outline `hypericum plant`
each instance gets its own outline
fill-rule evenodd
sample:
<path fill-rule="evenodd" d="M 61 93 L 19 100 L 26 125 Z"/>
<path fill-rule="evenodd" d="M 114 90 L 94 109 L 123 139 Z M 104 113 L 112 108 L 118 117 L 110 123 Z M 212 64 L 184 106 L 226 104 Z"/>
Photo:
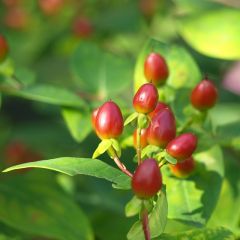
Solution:
<path fill-rule="evenodd" d="M 128 240 L 143 239 L 149 240 L 163 234 L 168 218 L 188 220 L 194 210 L 191 200 L 200 210 L 199 204 L 202 196 L 200 190 L 194 189 L 196 196 L 192 199 L 188 199 L 188 210 L 182 206 L 174 212 L 176 202 L 175 197 L 182 192 L 179 186 L 184 179 L 192 174 L 198 174 L 198 163 L 194 161 L 195 157 L 194 153 L 197 148 L 198 135 L 205 134 L 204 126 L 207 122 L 207 110 L 215 104 L 217 95 L 216 89 L 208 80 L 204 80 L 188 93 L 191 99 L 183 109 L 176 109 L 175 104 L 179 99 L 168 99 L 165 95 L 166 103 L 163 99 L 161 91 L 168 84 L 167 77 L 172 75 L 168 69 L 167 60 L 156 50 L 152 52 L 148 51 L 142 59 L 141 71 L 145 81 L 138 88 L 133 97 L 133 106 L 134 112 L 124 118 L 120 107 L 112 100 L 107 101 L 92 112 L 91 121 L 94 130 L 101 141 L 94 152 L 92 158 L 61 158 L 17 165 L 4 171 L 32 167 L 47 168 L 71 175 L 84 174 L 106 179 L 113 182 L 113 187 L 120 189 L 131 189 L 134 194 L 133 198 L 127 203 L 125 211 L 127 216 L 139 215 L 139 219 L 132 227 L 127 236 Z M 121 155 L 123 149 L 121 137 L 129 130 L 131 139 L 133 134 L 134 145 L 136 152 L 136 156 L 130 156 L 122 162 Z M 113 159 L 119 170 L 96 158 L 106 152 Z M 131 172 L 126 166 L 132 157 L 135 163 L 135 169 Z M 179 121 L 178 111 L 182 110 L 186 116 L 184 121 Z M 190 182 L 183 182 L 192 190 L 195 185 Z M 171 207 L 168 212 L 168 201 Z M 166 194 L 170 195 L 167 202 Z M 176 176 L 181 178 L 176 181 Z M 213 148 L 212 152 L 218 151 Z"/>
<path fill-rule="evenodd" d="M 9 50 L 7 41 L 6 40 L 4 36 L 2 35 L 0 35 L 0 63 L 4 61 L 7 56 Z"/>

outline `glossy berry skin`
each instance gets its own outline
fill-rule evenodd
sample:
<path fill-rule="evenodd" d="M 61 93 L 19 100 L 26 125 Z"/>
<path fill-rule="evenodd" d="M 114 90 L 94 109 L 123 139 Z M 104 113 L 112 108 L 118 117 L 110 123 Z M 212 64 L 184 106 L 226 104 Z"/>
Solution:
<path fill-rule="evenodd" d="M 147 146 L 148 144 L 147 140 L 148 128 L 144 128 L 146 129 L 141 129 L 141 139 L 140 137 L 141 148 L 143 148 Z M 135 148 L 137 148 L 137 129 L 136 129 L 133 134 L 133 143 Z"/>
<path fill-rule="evenodd" d="M 8 53 L 8 45 L 6 40 L 1 34 L 0 37 L 0 63 L 4 61 Z"/>
<path fill-rule="evenodd" d="M 166 108 L 170 109 L 168 108 L 170 107 L 166 104 L 162 102 L 158 102 L 154 110 L 148 114 L 151 119 L 156 115 L 162 110 Z"/>
<path fill-rule="evenodd" d="M 141 163 L 137 168 L 132 178 L 131 186 L 133 191 L 136 196 L 142 199 L 147 199 L 152 197 L 161 189 L 162 185 L 162 176 L 159 168 L 157 163 L 155 159 L 147 159 Z"/>
<path fill-rule="evenodd" d="M 102 139 L 116 138 L 117 137 L 122 134 L 123 128 L 123 117 L 121 112 L 117 104 L 112 101 L 108 101 L 103 104 L 99 109 L 96 118 L 95 125 L 95 129 L 98 136 Z"/>
<path fill-rule="evenodd" d="M 173 157 L 177 159 L 178 161 L 182 161 L 190 157 L 195 150 L 197 146 L 197 138 L 194 134 L 190 133 L 186 133 L 181 135 L 180 135 L 169 142 L 166 148 L 167 152 Z"/>
<path fill-rule="evenodd" d="M 195 162 L 192 156 L 187 159 L 183 161 L 178 163 L 175 165 L 169 165 L 171 172 L 176 176 L 181 178 L 185 178 L 189 176 L 195 169 Z"/>
<path fill-rule="evenodd" d="M 165 147 L 176 135 L 176 125 L 175 118 L 173 114 L 169 109 L 166 108 L 161 111 L 155 116 L 153 117 L 149 127 L 147 140 L 149 144 L 154 145 L 161 147 Z"/>
<path fill-rule="evenodd" d="M 155 85 L 163 85 L 168 77 L 169 73 L 168 67 L 165 60 L 160 54 L 154 53 L 150 53 L 147 57 L 144 64 L 144 74 L 147 80 Z"/>
<path fill-rule="evenodd" d="M 191 101 L 191 103 L 196 109 L 201 110 L 206 110 L 212 108 L 215 104 L 217 100 L 218 94 L 217 90 L 215 86 L 211 81 L 207 80 L 202 80 L 192 91 L 190 99 Z"/>
<path fill-rule="evenodd" d="M 147 83 L 147 84 L 142 85 L 138 90 L 134 96 L 133 101 L 133 106 L 136 111 L 136 112 L 145 114 L 153 111 L 155 108 L 157 104 L 159 95 L 158 94 L 157 88 L 152 84 L 151 83 Z"/>
<path fill-rule="evenodd" d="M 92 35 L 93 31 L 93 27 L 89 19 L 84 17 L 80 17 L 76 19 L 75 20 L 73 24 L 73 32 L 76 37 L 83 38 L 88 38 Z"/>
<path fill-rule="evenodd" d="M 91 121 L 93 129 L 95 130 L 95 125 L 96 119 L 99 109 L 100 108 L 97 108 L 93 110 L 91 117 Z"/>

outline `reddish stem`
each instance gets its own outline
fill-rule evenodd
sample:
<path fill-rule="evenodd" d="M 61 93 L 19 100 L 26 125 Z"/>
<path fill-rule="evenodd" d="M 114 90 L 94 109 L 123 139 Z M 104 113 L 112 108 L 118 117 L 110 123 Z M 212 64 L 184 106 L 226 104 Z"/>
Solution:
<path fill-rule="evenodd" d="M 146 240 L 151 240 L 149 225 L 148 212 L 146 208 L 144 207 L 142 210 L 141 214 L 142 228 L 144 233 L 145 239 Z"/>
<path fill-rule="evenodd" d="M 116 155 L 113 159 L 114 161 L 121 171 L 127 175 L 132 178 L 133 176 L 133 174 L 128 171 L 125 166 Z"/>

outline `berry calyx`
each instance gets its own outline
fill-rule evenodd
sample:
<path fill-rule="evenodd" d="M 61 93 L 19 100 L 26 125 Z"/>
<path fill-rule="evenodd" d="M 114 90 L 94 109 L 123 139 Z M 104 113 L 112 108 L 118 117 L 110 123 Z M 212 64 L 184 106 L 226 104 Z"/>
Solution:
<path fill-rule="evenodd" d="M 121 112 L 117 104 L 112 101 L 108 101 L 103 104 L 99 109 L 96 118 L 95 123 L 95 127 L 97 135 L 102 139 L 116 138 L 117 137 L 122 134 L 123 128 L 123 117 Z"/>
<path fill-rule="evenodd" d="M 154 145 L 161 147 L 165 147 L 176 135 L 176 125 L 175 118 L 172 112 L 167 108 L 165 108 L 157 114 L 157 115 L 153 117 L 148 130 L 148 134 L 147 139 L 149 144 Z"/>
<path fill-rule="evenodd" d="M 148 114 L 151 119 L 156 115 L 162 110 L 166 108 L 170 109 L 168 108 L 170 107 L 166 104 L 162 102 L 158 102 L 154 110 Z"/>
<path fill-rule="evenodd" d="M 133 106 L 135 110 L 139 113 L 143 113 L 145 114 L 153 111 L 155 108 L 157 104 L 158 98 L 158 92 L 156 88 L 153 84 L 149 83 L 142 85 L 138 90 L 134 96 L 133 101 Z"/>
<path fill-rule="evenodd" d="M 171 172 L 176 176 L 181 178 L 185 178 L 192 174 L 195 169 L 195 162 L 192 156 L 187 159 L 183 161 L 178 163 L 175 165 L 169 165 Z"/>
<path fill-rule="evenodd" d="M 99 108 L 97 108 L 93 110 L 91 117 L 91 121 L 93 129 L 95 130 L 95 126 L 97 114 L 98 114 Z"/>
<path fill-rule="evenodd" d="M 197 138 L 194 134 L 190 133 L 186 133 L 181 135 L 180 135 L 169 142 L 166 148 L 167 152 L 173 157 L 177 159 L 178 161 L 182 161 L 190 157 L 195 150 L 197 146 Z"/>
<path fill-rule="evenodd" d="M 192 90 L 191 97 L 190 96 L 191 103 L 196 109 L 201 110 L 206 110 L 212 108 L 215 104 L 217 100 L 218 94 L 217 90 L 214 84 L 210 81 L 205 79 L 206 80 L 203 80 Z"/>
<path fill-rule="evenodd" d="M 135 195 L 140 198 L 143 199 L 147 199 L 152 197 L 161 189 L 162 185 L 162 176 L 159 168 L 157 163 L 155 159 L 147 159 L 141 163 L 137 168 L 132 178 L 132 184 L 131 182 L 132 189 Z"/>
<path fill-rule="evenodd" d="M 8 45 L 6 40 L 4 36 L 0 35 L 0 62 L 3 62 L 7 56 L 8 52 L 9 48 L 8 50 Z"/>
<path fill-rule="evenodd" d="M 148 128 L 143 128 L 145 129 L 141 129 L 140 145 L 142 149 L 143 148 L 146 147 L 148 144 L 147 140 Z M 137 148 L 137 129 L 136 129 L 133 134 L 133 143 L 135 148 Z"/>
<path fill-rule="evenodd" d="M 147 80 L 155 85 L 163 85 L 168 77 L 169 73 L 168 67 L 165 60 L 160 54 L 154 53 L 150 53 L 147 57 L 144 64 L 144 74 Z"/>

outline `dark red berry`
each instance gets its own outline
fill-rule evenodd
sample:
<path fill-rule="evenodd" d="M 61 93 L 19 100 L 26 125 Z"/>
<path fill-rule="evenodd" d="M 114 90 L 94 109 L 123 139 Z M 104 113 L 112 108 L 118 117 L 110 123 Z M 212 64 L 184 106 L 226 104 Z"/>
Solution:
<path fill-rule="evenodd" d="M 153 111 L 148 114 L 151 119 L 162 110 L 166 108 L 170 109 L 168 108 L 170 107 L 166 104 L 162 102 L 158 102 L 157 105 Z"/>
<path fill-rule="evenodd" d="M 195 167 L 195 162 L 192 156 L 187 159 L 183 161 L 178 163 L 175 165 L 169 165 L 171 171 L 175 176 L 180 177 L 187 177 L 194 171 Z"/>
<path fill-rule="evenodd" d="M 156 161 L 157 160 L 151 159 L 147 159 L 141 163 L 137 168 L 133 176 L 132 181 L 132 189 L 136 196 L 143 199 L 147 199 L 152 197 L 161 189 L 162 185 L 162 178 L 160 170 Z"/>
<path fill-rule="evenodd" d="M 180 135 L 168 143 L 166 149 L 168 153 L 169 154 L 173 157 L 180 161 L 182 161 L 190 157 L 195 150 L 197 146 L 197 138 L 194 134 L 190 133 L 186 133 L 181 135 Z"/>
<path fill-rule="evenodd" d="M 93 110 L 91 117 L 91 121 L 93 129 L 95 130 L 95 125 L 96 119 L 98 112 L 99 108 L 97 108 Z"/>
<path fill-rule="evenodd" d="M 8 53 L 8 45 L 6 40 L 1 34 L 0 37 L 0 62 L 4 61 Z"/>
<path fill-rule="evenodd" d="M 199 110 L 206 110 L 213 107 L 215 104 L 217 100 L 218 94 L 217 90 L 215 86 L 211 81 L 207 80 L 203 80 L 192 90 L 191 97 L 191 102 L 194 107 Z"/>
<path fill-rule="evenodd" d="M 144 128 L 146 129 L 141 129 L 141 133 L 140 142 L 141 148 L 143 148 L 148 145 L 147 139 L 148 129 L 149 128 Z M 133 134 L 133 139 L 134 147 L 137 148 L 137 129 L 136 129 Z"/>
<path fill-rule="evenodd" d="M 84 17 L 80 17 L 76 19 L 75 20 L 73 24 L 73 32 L 76 37 L 83 38 L 88 38 L 92 35 L 93 31 L 93 27 L 89 19 Z"/>
<path fill-rule="evenodd" d="M 176 125 L 175 118 L 172 112 L 167 108 L 165 108 L 156 115 L 153 117 L 148 130 L 148 135 L 147 139 L 149 144 L 154 145 L 161 147 L 165 147 L 176 135 Z"/>
<path fill-rule="evenodd" d="M 163 85 L 168 77 L 169 73 L 168 67 L 164 58 L 159 54 L 156 53 L 152 53 L 147 56 L 147 57 L 144 64 L 144 73 L 147 80 L 155 85 Z"/>
<path fill-rule="evenodd" d="M 136 111 L 140 113 L 145 113 L 145 114 L 153 111 L 155 108 L 157 104 L 158 98 L 158 92 L 156 88 L 153 84 L 149 83 L 148 83 L 141 86 L 136 93 L 133 99 L 133 105 Z"/>
<path fill-rule="evenodd" d="M 102 139 L 116 138 L 117 137 L 122 134 L 123 128 L 123 117 L 121 112 L 117 104 L 112 101 L 108 101 L 103 104 L 99 109 L 96 118 L 95 123 L 95 127 L 97 135 Z"/>

